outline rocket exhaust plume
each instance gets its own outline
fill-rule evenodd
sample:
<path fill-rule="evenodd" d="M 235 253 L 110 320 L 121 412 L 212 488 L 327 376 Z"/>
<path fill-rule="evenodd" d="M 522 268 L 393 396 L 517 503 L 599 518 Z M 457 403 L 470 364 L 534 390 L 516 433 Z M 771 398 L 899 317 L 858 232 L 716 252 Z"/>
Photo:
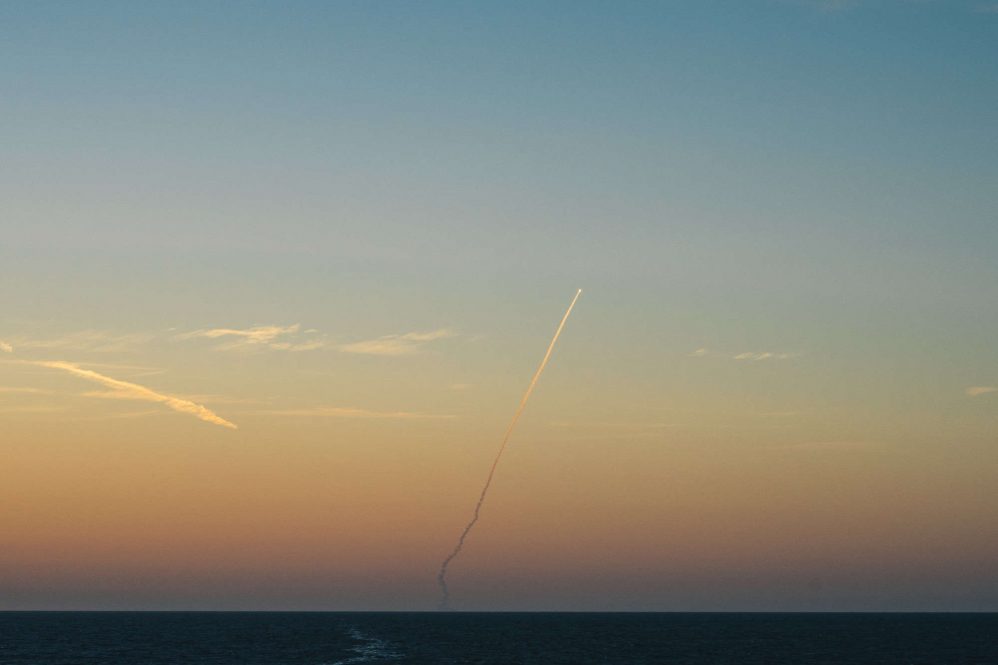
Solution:
<path fill-rule="evenodd" d="M 541 362 L 530 382 L 509 425 L 506 430 L 474 509 L 473 516 L 462 532 L 455 546 L 448 556 L 442 562 L 437 577 L 441 595 L 438 610 L 446 610 L 450 599 L 446 579 L 449 563 L 459 555 L 462 550 L 467 537 L 479 518 L 481 509 L 485 500 L 498 464 L 502 456 L 511 435 L 533 391 L 551 356 L 556 343 L 582 291 L 579 288 L 560 322 Z"/>

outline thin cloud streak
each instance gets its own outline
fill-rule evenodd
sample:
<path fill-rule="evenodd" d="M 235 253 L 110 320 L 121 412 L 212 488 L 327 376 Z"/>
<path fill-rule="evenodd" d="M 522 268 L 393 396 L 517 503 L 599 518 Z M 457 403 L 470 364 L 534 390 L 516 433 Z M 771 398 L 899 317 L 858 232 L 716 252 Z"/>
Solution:
<path fill-rule="evenodd" d="M 318 340 L 294 343 L 281 339 L 288 336 L 297 335 L 301 327 L 299 323 L 288 326 L 257 326 L 245 329 L 227 328 L 202 329 L 179 335 L 174 338 L 179 340 L 202 339 L 223 339 L 228 340 L 216 349 L 226 351 L 254 350 L 262 348 L 268 348 L 276 350 L 294 351 L 309 350 L 320 348 L 325 344 Z"/>
<path fill-rule="evenodd" d="M 553 421 L 549 423 L 549 427 L 564 429 L 610 429 L 633 430 L 658 430 L 678 427 L 679 425 L 675 423 L 655 422 L 577 422 Z"/>
<path fill-rule="evenodd" d="M 797 354 L 776 352 L 743 352 L 732 357 L 736 360 L 748 360 L 752 361 L 775 360 L 784 360 L 793 358 L 797 356 Z"/>
<path fill-rule="evenodd" d="M 154 391 L 141 385 L 115 379 L 81 367 L 67 361 L 34 361 L 29 364 L 63 371 L 100 384 L 112 389 L 111 393 L 98 393 L 103 398 L 129 400 L 136 400 L 161 403 L 178 412 L 192 415 L 206 422 L 232 429 L 237 429 L 236 425 L 224 419 L 205 407 L 188 400 Z"/>
<path fill-rule="evenodd" d="M 0 339 L 0 351 L 7 353 L 13 353 L 14 350 L 12 345 Z"/>
<path fill-rule="evenodd" d="M 986 394 L 998 392 L 998 387 L 990 386 L 973 386 L 966 388 L 965 393 L 968 397 L 975 397 Z"/>
<path fill-rule="evenodd" d="M 449 329 L 443 328 L 437 330 L 424 332 L 413 332 L 402 334 L 384 336 L 376 339 L 344 344 L 337 347 L 341 352 L 369 355 L 392 356 L 411 355 L 419 352 L 425 344 L 438 340 L 456 337 L 457 333 Z"/>
<path fill-rule="evenodd" d="M 445 328 L 429 331 L 420 331 L 382 336 L 374 339 L 338 344 L 324 337 L 303 337 L 318 334 L 318 329 L 310 328 L 302 333 L 300 323 L 287 326 L 272 325 L 251 327 L 246 329 L 230 328 L 203 329 L 177 335 L 173 339 L 182 340 L 207 339 L 224 341 L 215 349 L 223 351 L 258 351 L 264 349 L 295 352 L 329 349 L 352 354 L 386 356 L 400 356 L 416 354 L 426 345 L 435 341 L 457 336 L 456 332 Z"/>
<path fill-rule="evenodd" d="M 0 394 L 26 394 L 49 395 L 53 393 L 50 391 L 34 388 L 26 387 L 12 387 L 0 386 Z"/>
<path fill-rule="evenodd" d="M 677 423 L 655 422 L 637 422 L 633 423 L 619 422 L 582 422 L 552 421 L 547 424 L 553 431 L 569 437 L 574 441 L 591 440 L 600 440 L 607 441 L 616 440 L 661 439 L 667 436 L 669 432 L 683 426 Z"/>
<path fill-rule="evenodd" d="M 349 419 L 392 419 L 415 420 L 431 420 L 454 419 L 458 416 L 446 414 L 427 414 L 414 412 L 396 411 L 377 411 L 352 407 L 339 407 L 326 406 L 308 408 L 258 411 L 253 413 L 278 416 L 336 418 Z"/>
<path fill-rule="evenodd" d="M 729 358 L 740 361 L 784 360 L 799 357 L 799 353 L 778 352 L 764 351 L 758 352 L 752 351 L 738 353 Z M 701 347 L 687 354 L 689 357 L 700 358 L 719 355 L 716 353 L 712 353 L 707 347 Z M 726 354 L 721 352 L 722 356 Z"/>
<path fill-rule="evenodd" d="M 235 337 L 243 339 L 248 343 L 267 343 L 282 335 L 296 333 L 300 328 L 300 323 L 285 327 L 277 326 L 258 326 L 246 329 L 219 328 L 195 331 L 179 335 L 177 339 L 185 339 L 202 338 L 215 339 L 223 337 Z"/>

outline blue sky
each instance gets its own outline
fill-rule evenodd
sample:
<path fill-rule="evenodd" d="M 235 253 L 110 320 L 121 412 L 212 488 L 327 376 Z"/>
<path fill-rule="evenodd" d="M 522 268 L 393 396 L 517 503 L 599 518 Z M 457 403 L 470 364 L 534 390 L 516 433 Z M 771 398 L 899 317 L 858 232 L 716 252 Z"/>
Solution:
<path fill-rule="evenodd" d="M 783 318 L 814 305 L 853 319 L 887 306 L 948 316 L 982 316 L 980 304 L 995 297 L 996 133 L 996 16 L 985 3 L 881 2 L 705 2 L 464 5 L 460 3 L 184 3 L 18 4 L 3 9 L 3 107 L 6 283 L 24 315 L 50 316 L 24 285 L 50 279 L 113 297 L 120 273 L 130 274 L 134 289 L 166 284 L 161 297 L 196 287 L 207 297 L 231 298 L 225 282 L 251 286 L 274 305 L 294 294 L 348 282 L 349 290 L 465 301 L 504 283 L 513 295 L 536 283 L 609 289 L 636 306 L 662 293 L 683 309 L 753 311 Z M 168 311 L 178 316 L 188 297 Z"/>

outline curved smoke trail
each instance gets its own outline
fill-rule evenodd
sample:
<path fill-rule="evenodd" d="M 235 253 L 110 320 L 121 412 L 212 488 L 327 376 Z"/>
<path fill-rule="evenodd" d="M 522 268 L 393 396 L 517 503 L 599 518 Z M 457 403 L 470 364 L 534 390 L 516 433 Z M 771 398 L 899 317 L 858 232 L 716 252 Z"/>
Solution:
<path fill-rule="evenodd" d="M 542 360 L 521 400 L 517 409 L 505 432 L 502 442 L 492 464 L 473 513 L 473 517 L 465 527 L 452 551 L 442 562 L 437 578 L 441 593 L 438 609 L 442 610 L 447 608 L 449 597 L 446 576 L 450 562 L 460 554 L 466 538 L 478 520 L 481 509 L 494 476 L 495 471 L 505 449 L 509 439 L 537 383 L 547 364 L 564 326 L 583 290 L 579 289 L 562 318 Z"/>

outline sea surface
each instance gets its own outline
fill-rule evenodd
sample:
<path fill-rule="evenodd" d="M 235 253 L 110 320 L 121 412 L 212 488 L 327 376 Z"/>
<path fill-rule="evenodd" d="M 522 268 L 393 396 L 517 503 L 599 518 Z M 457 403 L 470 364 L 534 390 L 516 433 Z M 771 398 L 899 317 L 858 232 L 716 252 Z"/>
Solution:
<path fill-rule="evenodd" d="M 414 613 L 0 612 L 0 665 L 46 665 L 342 665 L 368 663 L 443 664 L 670 664 L 674 663 L 765 664 L 998 664 L 998 614 L 866 614 L 540 613 Z"/>

